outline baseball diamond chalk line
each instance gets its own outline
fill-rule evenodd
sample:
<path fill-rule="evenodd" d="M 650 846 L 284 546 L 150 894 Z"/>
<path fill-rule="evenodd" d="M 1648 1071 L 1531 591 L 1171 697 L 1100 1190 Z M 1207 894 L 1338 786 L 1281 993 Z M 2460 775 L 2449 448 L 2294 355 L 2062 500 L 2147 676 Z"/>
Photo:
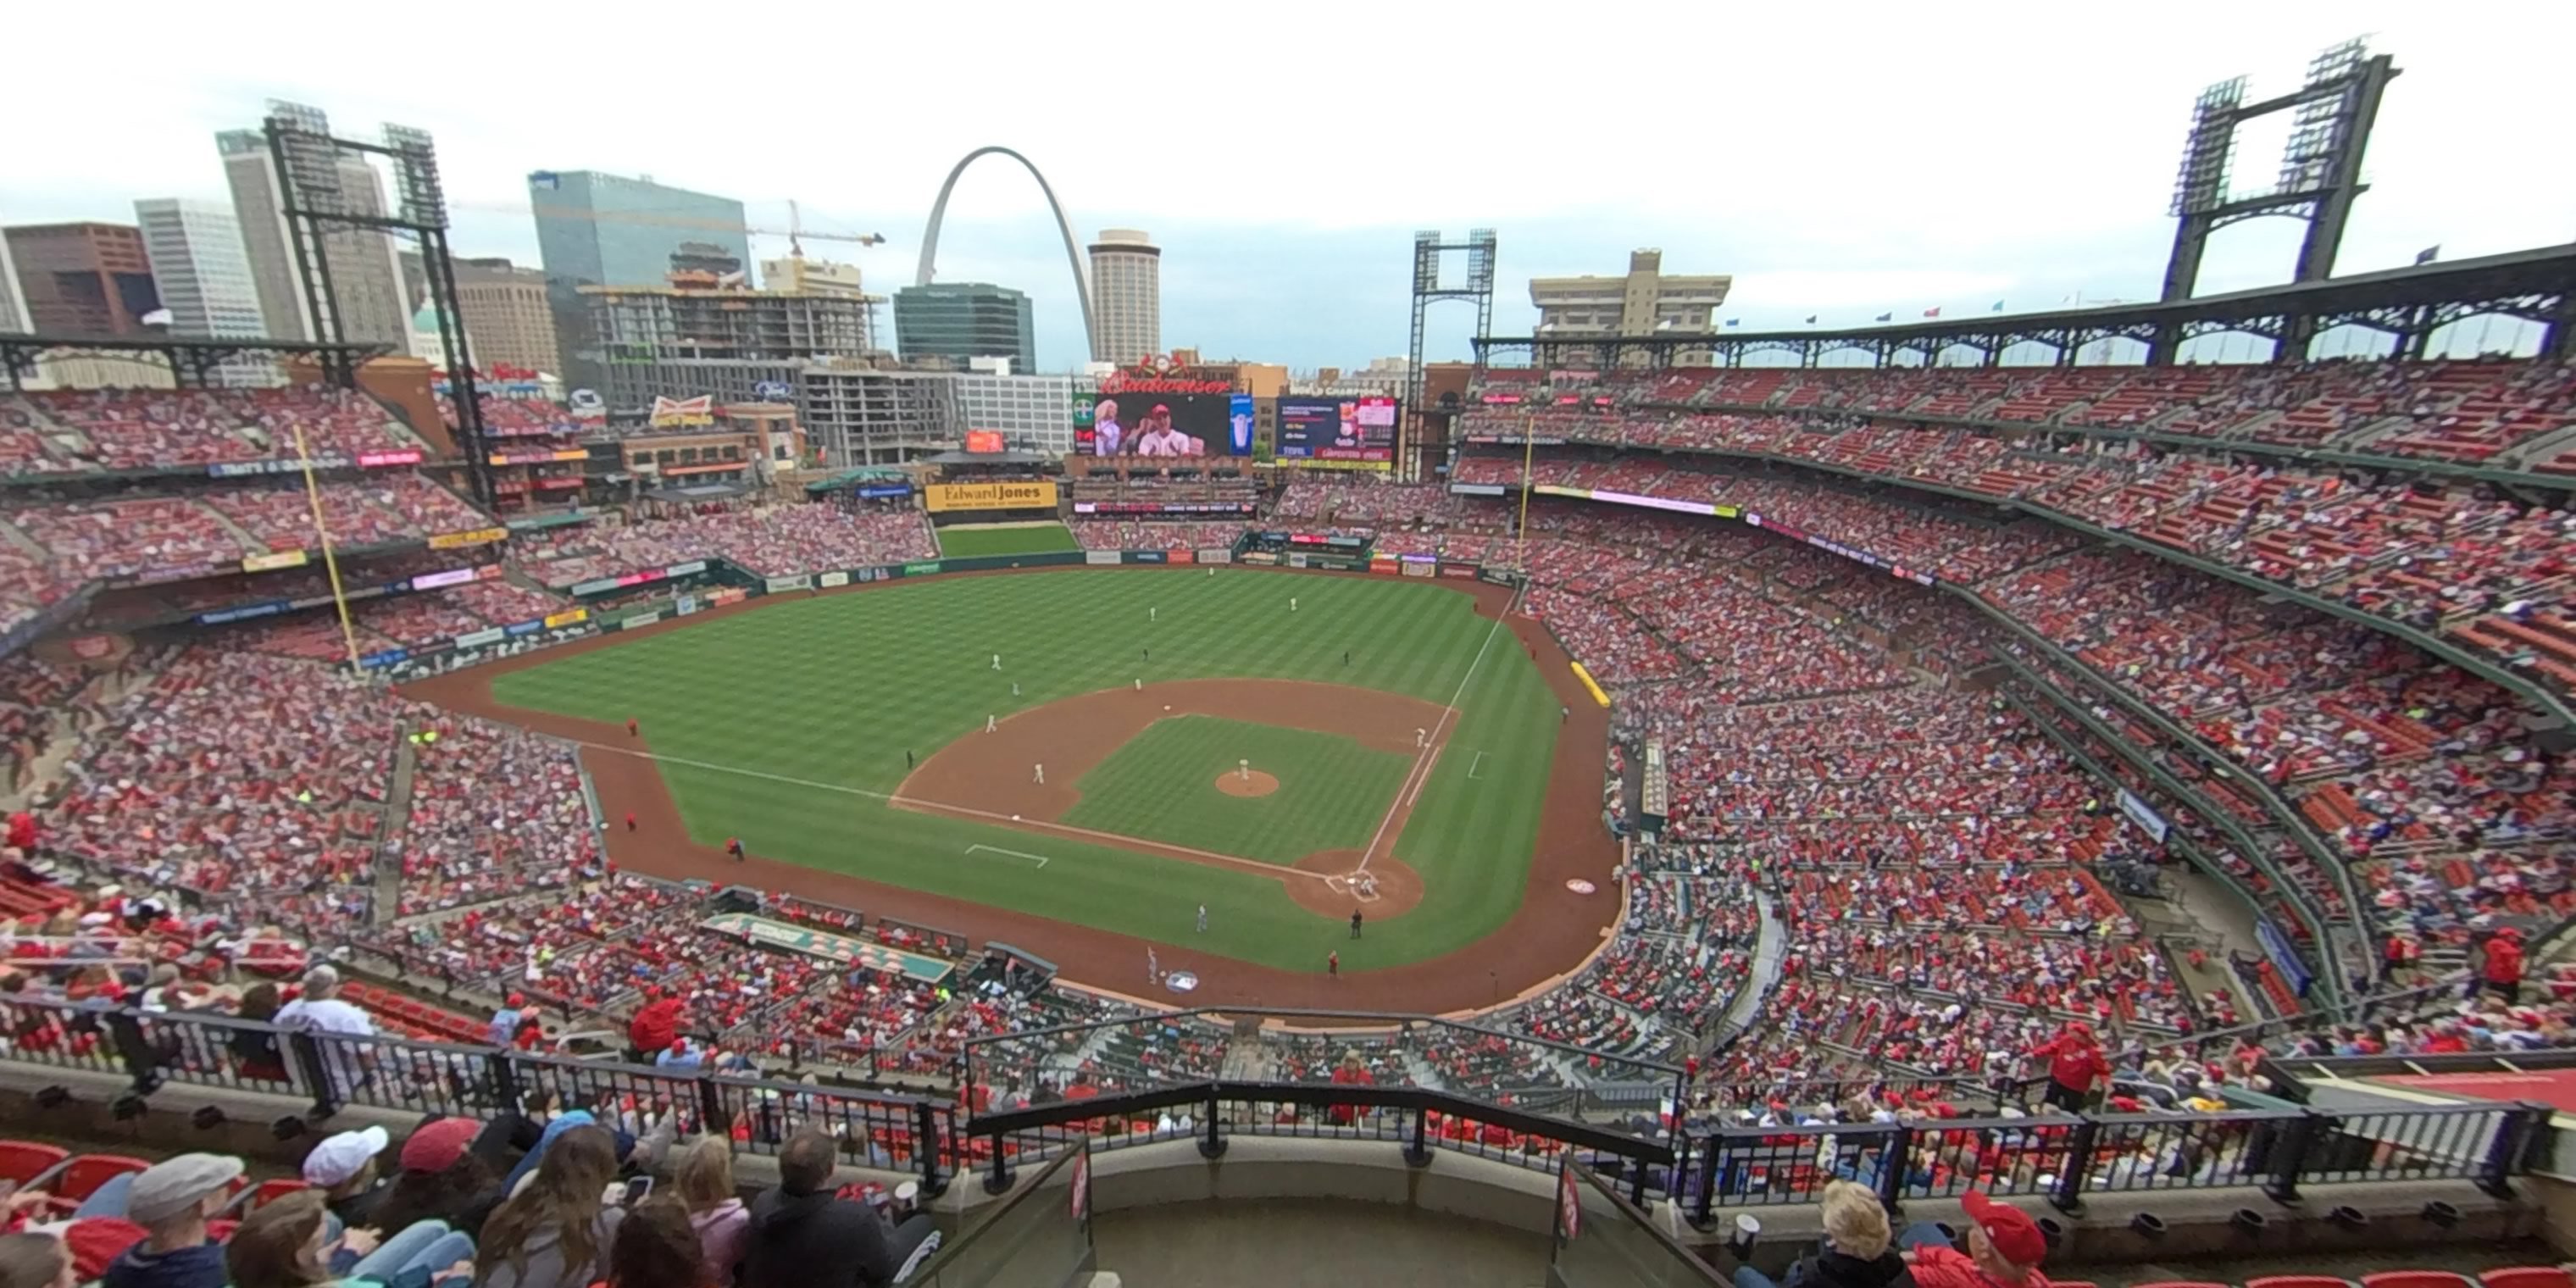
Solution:
<path fill-rule="evenodd" d="M 979 843 L 970 844 L 964 852 L 970 856 L 979 852 L 986 852 L 1033 860 L 1039 868 L 1043 868 L 1049 861 L 1049 857 Z"/>
<path fill-rule="evenodd" d="M 1487 753 L 1481 750 L 1476 752 L 1467 775 L 1468 780 L 1480 780 L 1479 768 L 1482 760 Z"/>
<path fill-rule="evenodd" d="M 1428 776 L 1429 767 L 1436 759 L 1443 730 L 1457 714 L 1457 703 L 1489 650 L 1495 634 L 1520 600 L 1521 594 L 1517 589 L 1501 614 L 1496 617 L 1440 716 L 1435 722 L 1405 781 L 1362 854 L 1356 872 L 1365 873 L 1388 827 L 1401 810 L 1408 808 Z"/>
<path fill-rule="evenodd" d="M 857 796 L 900 807 L 972 818 L 1030 831 L 1046 832 L 1097 842 L 1132 851 L 1143 845 L 1215 864 L 1235 867 L 1283 879 L 1294 877 L 1326 881 L 1325 875 L 1276 864 L 1042 820 L 1022 820 L 997 812 L 878 792 L 846 785 L 825 783 L 774 773 L 572 739 L 562 739 L 570 745 L 592 751 L 612 753 L 651 762 L 674 764 Z"/>

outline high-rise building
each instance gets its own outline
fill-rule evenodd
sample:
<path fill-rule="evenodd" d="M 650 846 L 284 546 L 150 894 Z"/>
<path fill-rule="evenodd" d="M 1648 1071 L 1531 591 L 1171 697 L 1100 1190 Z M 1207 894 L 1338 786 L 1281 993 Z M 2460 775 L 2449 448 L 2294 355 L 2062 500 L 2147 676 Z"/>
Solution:
<path fill-rule="evenodd" d="M 1159 248 L 1152 244 L 1146 231 L 1127 229 L 1104 229 L 1089 248 L 1090 276 L 1096 334 L 1092 338 L 1092 361 L 1128 365 L 1162 352 L 1159 301 Z"/>
<path fill-rule="evenodd" d="M 86 222 L 12 227 L 3 231 L 18 275 L 32 333 L 55 335 L 132 336 L 144 333 L 141 318 L 161 307 L 140 230 L 132 226 Z"/>
<path fill-rule="evenodd" d="M 799 421 L 827 464 L 836 468 L 901 463 L 961 447 L 965 425 L 959 414 L 959 377 L 958 373 L 888 369 L 864 362 L 847 361 L 810 365 L 797 372 Z"/>
<path fill-rule="evenodd" d="M 134 202 L 146 254 L 162 306 L 172 312 L 171 331 L 184 336 L 255 338 L 264 335 L 264 322 L 248 256 L 243 246 L 239 225 L 229 207 L 213 203 L 178 199 L 147 199 Z"/>
<path fill-rule="evenodd" d="M 263 132 L 232 129 L 216 136 L 265 328 L 270 337 L 296 340 L 333 339 L 316 328 L 303 286 L 294 233 L 284 213 L 285 193 Z M 352 343 L 380 343 L 408 353 L 415 301 L 404 277 L 399 246 L 391 235 L 372 228 L 326 227 L 321 244 L 339 324 L 337 337 Z M 341 203 L 350 214 L 380 216 L 391 213 L 379 174 L 360 157 L 345 154 L 336 161 Z"/>
<path fill-rule="evenodd" d="M 562 372 L 562 361 L 548 300 L 545 274 L 540 270 L 515 266 L 506 258 L 455 259 L 457 306 L 475 364 L 486 372 L 502 364 L 558 375 Z"/>
<path fill-rule="evenodd" d="M 943 358 L 962 368 L 972 358 L 1007 358 L 1018 372 L 1035 371 L 1033 315 L 1030 297 L 1016 289 L 984 283 L 937 283 L 902 287 L 893 298 L 899 354 L 906 363 Z"/>
<path fill-rule="evenodd" d="M 1649 336 L 1659 332 L 1688 335 L 1712 332 L 1712 319 L 1731 289 L 1731 275 L 1667 276 L 1660 272 L 1661 251 L 1650 248 L 1632 251 L 1628 272 L 1620 277 L 1531 278 L 1529 284 L 1531 303 L 1540 310 L 1539 331 L 1542 338 L 1576 338 L 1594 336 Z M 1711 355 L 1705 350 L 1677 355 L 1681 362 L 1705 364 Z"/>
<path fill-rule="evenodd" d="M 682 399 L 708 394 L 719 404 L 761 400 L 761 384 L 788 381 L 797 367 L 826 358 L 864 356 L 871 348 L 867 301 L 832 295 L 733 289 L 687 289 L 664 287 L 583 287 L 578 293 L 590 310 L 585 332 L 594 336 L 601 380 L 595 387 L 613 419 L 641 419 L 659 396 Z"/>
<path fill-rule="evenodd" d="M 9 251 L 5 237 L 0 237 L 0 333 L 23 333 L 31 330 L 13 259 Z"/>
<path fill-rule="evenodd" d="M 730 260 L 735 273 L 751 262 L 743 206 L 738 200 L 592 171 L 536 171 L 527 176 L 540 253 L 568 385 L 599 389 L 605 378 L 600 342 L 587 331 L 594 313 L 581 294 L 584 287 L 667 287 L 675 272 L 691 274 Z"/>

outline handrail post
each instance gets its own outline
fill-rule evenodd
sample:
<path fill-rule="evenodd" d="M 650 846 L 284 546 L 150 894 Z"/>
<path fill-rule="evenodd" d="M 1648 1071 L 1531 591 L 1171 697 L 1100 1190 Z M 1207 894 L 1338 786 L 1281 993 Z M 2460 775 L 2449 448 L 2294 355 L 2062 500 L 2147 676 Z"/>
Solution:
<path fill-rule="evenodd" d="M 298 1066 L 303 1072 L 314 1101 L 309 1115 L 317 1121 L 328 1119 L 339 1107 L 334 1086 L 318 1039 L 310 1032 L 297 1030 L 285 1032 L 289 1049 Z"/>
<path fill-rule="evenodd" d="M 1892 1221 L 1902 1216 L 1902 1195 L 1912 1174 L 1911 1152 L 1914 1141 L 1914 1130 L 1910 1125 L 1900 1122 L 1887 1135 L 1882 1150 L 1877 1179 L 1878 1198 Z"/>
<path fill-rule="evenodd" d="M 132 1010 L 120 1009 L 107 1015 L 107 1025 L 131 1077 L 133 1092 L 147 1097 L 159 1088 L 162 1080 L 158 1072 L 159 1054 L 143 1033 L 137 1014 Z"/>
<path fill-rule="evenodd" d="M 2289 1122 L 2274 1145 L 2271 1160 L 2271 1179 L 2264 1187 L 2264 1193 L 2278 1203 L 2286 1205 L 2299 1203 L 2298 1183 L 2306 1162 L 2306 1156 L 2325 1117 L 2321 1112 L 2309 1108 Z"/>
<path fill-rule="evenodd" d="M 920 1193 L 925 1198 L 934 1198 L 944 1192 L 946 1185 L 940 1164 L 940 1150 L 949 1137 L 941 1129 L 937 1108 L 927 1099 L 915 1104 L 916 1155 L 921 1168 Z"/>
<path fill-rule="evenodd" d="M 1692 1204 L 1691 1223 L 1702 1230 L 1709 1228 L 1712 1220 L 1712 1210 L 1718 1181 L 1717 1164 L 1722 1151 L 1719 1142 L 1724 1138 L 1715 1132 L 1702 1141 L 1703 1148 L 1699 1160 L 1699 1177 L 1698 1190 Z"/>
<path fill-rule="evenodd" d="M 1012 1186 L 1013 1182 L 1007 1156 L 1006 1142 L 1001 1135 L 995 1134 L 991 1138 L 991 1167 L 983 1187 L 988 1195 L 999 1195 L 1007 1192 Z"/>
<path fill-rule="evenodd" d="M 1427 1144 L 1427 1107 L 1418 1106 L 1414 1109 L 1409 1142 L 1403 1150 L 1403 1157 L 1408 1166 L 1418 1168 L 1427 1166 L 1431 1161 L 1431 1154 Z"/>
<path fill-rule="evenodd" d="M 2547 1121 L 2548 1107 L 2530 1102 L 2520 1102 L 2502 1112 L 2475 1182 L 2484 1193 L 2500 1199 L 2510 1197 L 2512 1193 L 2510 1179 L 2528 1152 L 2530 1140 L 2538 1127 Z"/>
<path fill-rule="evenodd" d="M 2066 1154 L 2059 1166 L 2058 1182 L 2048 1201 L 2059 1211 L 2072 1216 L 2080 1216 L 2084 1208 L 2082 1193 L 2089 1171 L 2101 1125 L 2091 1114 L 2082 1114 L 2069 1137 Z"/>
<path fill-rule="evenodd" d="M 1213 1160 L 1224 1156 L 1228 1143 L 1220 1132 L 1219 1111 L 1221 1103 L 1220 1084 L 1211 1082 L 1206 1085 L 1206 1098 L 1203 1105 L 1205 1132 L 1197 1147 L 1203 1158 Z"/>
<path fill-rule="evenodd" d="M 513 1052 L 510 1048 L 500 1047 L 492 1050 L 484 1059 L 496 1107 L 504 1112 L 516 1113 L 525 1111 Z"/>
<path fill-rule="evenodd" d="M 729 1134 L 732 1124 L 716 1081 L 712 1076 L 701 1076 L 695 1079 L 701 1122 L 707 1125 L 706 1130 Z"/>

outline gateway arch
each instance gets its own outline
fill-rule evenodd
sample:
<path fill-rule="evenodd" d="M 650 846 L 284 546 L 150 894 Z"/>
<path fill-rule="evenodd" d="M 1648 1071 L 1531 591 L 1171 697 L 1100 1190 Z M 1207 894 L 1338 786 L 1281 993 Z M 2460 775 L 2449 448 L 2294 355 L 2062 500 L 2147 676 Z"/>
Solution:
<path fill-rule="evenodd" d="M 1021 164 L 1039 184 L 1062 237 L 1083 317 L 1087 344 L 1096 344 L 1097 336 L 1083 258 L 1065 215 L 1044 175 L 1024 156 L 1011 148 L 993 145 L 971 151 L 954 166 L 943 183 L 929 217 L 923 240 L 915 284 L 929 286 L 934 278 L 936 249 L 945 208 L 954 186 L 964 171 L 977 159 L 988 154 L 999 154 Z"/>

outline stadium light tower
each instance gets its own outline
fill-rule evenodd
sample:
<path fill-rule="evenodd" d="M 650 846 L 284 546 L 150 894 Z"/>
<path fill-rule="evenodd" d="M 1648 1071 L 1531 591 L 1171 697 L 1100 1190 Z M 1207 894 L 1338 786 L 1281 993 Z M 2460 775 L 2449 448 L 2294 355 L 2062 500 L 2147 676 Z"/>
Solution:
<path fill-rule="evenodd" d="M 1474 335 L 1479 340 L 1490 337 L 1495 277 L 1497 236 L 1493 229 L 1473 229 L 1464 242 L 1448 242 L 1438 230 L 1418 231 L 1414 238 L 1411 327 L 1405 405 L 1419 412 L 1425 389 L 1424 361 L 1426 313 L 1430 303 L 1447 300 L 1474 301 L 1478 311 Z M 1466 281 L 1457 287 L 1444 284 L 1442 256 L 1454 250 L 1467 252 Z"/>
<path fill-rule="evenodd" d="M 2160 298 L 2168 302 L 2191 298 L 2209 237 L 2220 229 L 2243 220 L 2276 215 L 2302 219 L 2309 224 L 2291 280 L 2302 284 L 2330 277 L 2355 197 L 2368 189 L 2360 173 L 2368 139 L 2387 86 L 2399 72 L 2389 54 L 2371 55 L 2360 37 L 2321 51 L 2310 63 L 2304 84 L 2297 90 L 2249 104 L 2244 102 L 2245 78 L 2239 77 L 2210 86 L 2199 96 L 2169 210 L 2179 221 Z M 2246 122 L 2285 111 L 2297 113 L 2272 186 L 2240 194 L 2230 188 L 2236 131 Z M 2150 343 L 2149 363 L 2170 362 L 2181 337 L 2166 328 Z M 2294 361 L 2305 353 L 2309 336 L 2301 333 L 2279 346 L 2278 358 Z"/>

